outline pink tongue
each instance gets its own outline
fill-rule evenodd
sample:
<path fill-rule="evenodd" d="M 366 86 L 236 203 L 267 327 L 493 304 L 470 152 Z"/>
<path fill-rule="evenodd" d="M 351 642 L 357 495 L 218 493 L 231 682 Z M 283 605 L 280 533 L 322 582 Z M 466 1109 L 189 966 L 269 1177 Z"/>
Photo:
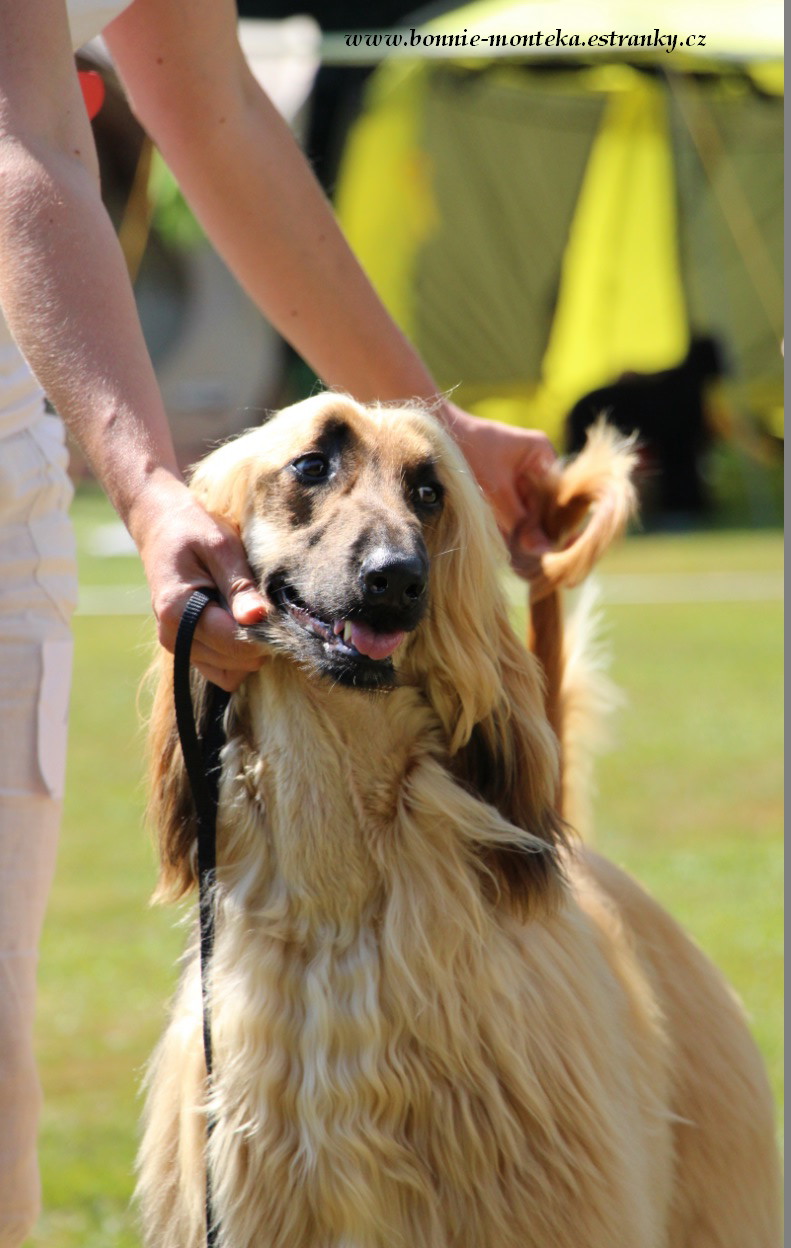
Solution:
<path fill-rule="evenodd" d="M 383 659 L 391 655 L 406 635 L 403 631 L 388 633 L 376 633 L 368 626 L 362 623 L 352 622 L 352 643 L 360 653 L 375 660 Z"/>

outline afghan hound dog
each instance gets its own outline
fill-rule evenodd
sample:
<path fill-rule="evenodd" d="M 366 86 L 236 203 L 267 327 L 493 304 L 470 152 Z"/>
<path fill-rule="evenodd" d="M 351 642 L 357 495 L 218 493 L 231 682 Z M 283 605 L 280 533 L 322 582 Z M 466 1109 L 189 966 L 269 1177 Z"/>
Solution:
<path fill-rule="evenodd" d="M 151 1064 L 137 1189 L 148 1248 L 200 1248 L 206 1237 L 204 1188 L 208 1166 L 221 1248 L 778 1248 L 778 1170 L 768 1081 L 738 1004 L 720 976 L 668 915 L 621 871 L 581 845 L 562 813 L 559 740 L 571 696 L 566 678 L 552 691 L 562 649 L 549 639 L 548 671 L 512 631 L 501 581 L 506 548 L 458 449 L 427 411 L 363 405 L 327 392 L 292 407 L 210 454 L 197 468 L 191 486 L 210 512 L 236 524 L 271 611 L 254 630 L 267 657 L 229 702 L 221 767 L 215 888 L 216 940 L 209 981 L 215 1074 L 206 1086 L 197 940 L 187 953 L 169 1024 Z M 628 502 L 626 453 L 601 434 L 578 459 L 549 478 L 545 503 L 559 542 L 537 577 L 536 606 L 552 601 L 553 575 L 620 525 Z M 161 856 L 160 899 L 180 899 L 196 887 L 195 819 L 174 723 L 170 658 L 163 654 L 151 725 L 152 805 Z M 603 523 L 571 546 L 563 534 L 593 499 Z M 538 649 L 562 626 L 558 611 L 536 611 Z M 607 475 L 622 482 L 609 514 L 600 484 Z M 192 673 L 196 700 L 206 683 Z"/>

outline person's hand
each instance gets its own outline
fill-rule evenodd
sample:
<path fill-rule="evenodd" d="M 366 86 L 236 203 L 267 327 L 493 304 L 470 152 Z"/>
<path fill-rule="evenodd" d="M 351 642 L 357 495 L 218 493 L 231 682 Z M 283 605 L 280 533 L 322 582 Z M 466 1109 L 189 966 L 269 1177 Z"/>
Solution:
<path fill-rule="evenodd" d="M 546 477 L 557 461 L 556 453 L 546 434 L 475 417 L 448 403 L 447 425 L 463 452 L 494 512 L 497 523 L 509 549 L 515 571 L 524 574 L 537 557 L 553 547 L 541 525 Z"/>
<path fill-rule="evenodd" d="M 164 472 L 137 503 L 128 524 L 139 549 L 149 584 L 160 644 L 172 653 L 181 615 L 194 589 L 215 585 L 228 605 L 228 611 L 211 603 L 202 614 L 193 639 L 191 658 L 194 665 L 209 681 L 232 693 L 249 673 L 259 669 L 263 661 L 262 647 L 241 637 L 239 629 L 266 618 L 267 603 L 255 585 L 237 529 L 206 512 L 182 482 Z"/>

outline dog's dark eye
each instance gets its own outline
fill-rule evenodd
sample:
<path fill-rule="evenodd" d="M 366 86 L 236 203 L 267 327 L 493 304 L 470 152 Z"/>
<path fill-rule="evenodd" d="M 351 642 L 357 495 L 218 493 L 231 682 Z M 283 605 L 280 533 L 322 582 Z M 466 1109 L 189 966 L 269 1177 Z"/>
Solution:
<path fill-rule="evenodd" d="M 298 477 L 307 482 L 313 482 L 323 480 L 328 476 L 329 464 L 325 456 L 317 453 L 313 453 L 300 457 L 292 463 L 292 467 Z"/>
<path fill-rule="evenodd" d="M 442 487 L 437 483 L 431 483 L 418 486 L 415 491 L 415 496 L 418 502 L 423 506 L 429 508 L 436 507 L 441 503 L 443 494 Z"/>

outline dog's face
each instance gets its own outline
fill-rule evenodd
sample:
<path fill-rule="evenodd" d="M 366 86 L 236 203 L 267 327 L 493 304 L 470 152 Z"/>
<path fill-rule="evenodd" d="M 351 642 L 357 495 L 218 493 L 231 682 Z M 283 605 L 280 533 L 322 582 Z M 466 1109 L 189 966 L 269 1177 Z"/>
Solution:
<path fill-rule="evenodd" d="M 290 661 L 277 667 L 276 681 L 286 681 L 292 698 L 300 698 L 303 675 L 324 685 L 323 712 L 349 715 L 349 694 L 335 695 L 335 685 L 374 692 L 405 685 L 404 696 L 379 698 L 377 710 L 403 733 L 421 733 L 429 726 L 455 778 L 529 837 L 529 853 L 513 852 L 524 843 L 518 832 L 481 850 L 487 887 L 534 906 L 551 896 L 560 874 L 551 847 L 563 836 L 553 808 L 556 767 L 555 744 L 545 718 L 539 671 L 512 631 L 499 577 L 506 553 L 492 516 L 456 445 L 431 416 L 419 408 L 363 407 L 346 397 L 328 392 L 282 411 L 266 424 L 217 449 L 198 465 L 191 486 L 207 509 L 239 527 L 250 563 L 271 605 L 259 637 Z M 176 896 L 194 882 L 194 814 L 173 720 L 171 661 L 164 657 L 152 734 L 152 816 L 159 826 L 163 866 L 162 889 Z M 238 698 L 259 696 L 274 668 L 267 663 Z"/>
<path fill-rule="evenodd" d="M 251 565 L 273 609 L 256 632 L 262 639 L 293 656 L 301 665 L 340 684 L 370 690 L 393 688 L 404 644 L 425 617 L 431 592 L 431 555 L 436 554 L 449 470 L 433 429 L 420 413 L 401 409 L 364 409 L 342 396 L 326 395 L 293 407 L 231 446 L 251 453 L 233 475 L 245 477 L 247 497 L 239 521 Z"/>

